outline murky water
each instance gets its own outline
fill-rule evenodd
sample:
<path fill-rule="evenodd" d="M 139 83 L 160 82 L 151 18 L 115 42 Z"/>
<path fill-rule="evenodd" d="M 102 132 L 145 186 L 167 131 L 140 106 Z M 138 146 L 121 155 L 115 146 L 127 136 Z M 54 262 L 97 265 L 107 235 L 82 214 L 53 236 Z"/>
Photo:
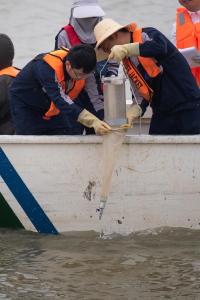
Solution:
<path fill-rule="evenodd" d="M 99 300 L 103 298 L 107 300 L 179 299 L 196 300 L 200 299 L 200 232 L 182 229 L 161 229 L 156 231 L 136 233 L 128 237 L 114 236 L 102 239 L 95 233 L 70 233 L 58 236 L 47 236 L 21 231 L 14 231 L 0 230 L 0 299 L 4 300 L 71 299 Z M 46 0 L 39 1 L 31 0 L 0 0 L 0 31 L 9 34 L 14 42 L 16 50 L 15 65 L 21 67 L 38 53 L 51 50 L 54 46 L 54 37 L 58 30 L 67 21 L 71 1 L 67 0 L 52 1 Z M 171 1 L 157 0 L 124 1 L 118 0 L 102 0 L 101 3 L 108 15 L 123 23 L 128 23 L 135 20 L 141 26 L 155 26 L 169 36 L 175 15 L 175 9 L 178 4 L 176 0 Z"/>
<path fill-rule="evenodd" d="M 113 236 L 107 239 L 99 239 L 98 235 L 92 232 L 84 233 L 70 233 L 56 237 L 39 235 L 22 231 L 14 232 L 0 230 L 0 299 L 26 300 L 49 299 L 79 299 L 94 300 L 107 299 L 111 300 L 142 299 L 181 299 L 196 300 L 200 299 L 200 248 L 199 231 L 195 231 L 183 229 L 172 229 L 166 228 L 155 231 L 136 233 L 128 237 Z"/>

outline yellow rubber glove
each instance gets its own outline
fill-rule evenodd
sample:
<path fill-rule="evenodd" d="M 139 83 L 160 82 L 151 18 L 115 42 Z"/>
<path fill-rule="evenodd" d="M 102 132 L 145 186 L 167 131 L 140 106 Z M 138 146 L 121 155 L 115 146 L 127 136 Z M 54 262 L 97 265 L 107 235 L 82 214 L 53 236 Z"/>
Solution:
<path fill-rule="evenodd" d="M 128 110 L 127 113 L 127 114 L 128 123 L 131 127 L 133 123 L 135 119 L 136 119 L 142 115 L 142 110 L 140 106 L 136 104 L 132 105 L 131 105 Z"/>
<path fill-rule="evenodd" d="M 127 44 L 121 45 L 116 45 L 111 48 L 111 52 L 108 58 L 110 60 L 114 60 L 118 62 L 120 62 L 126 57 L 135 56 L 139 56 L 140 54 L 139 47 L 139 43 L 131 43 Z"/>
<path fill-rule="evenodd" d="M 93 127 L 94 129 L 96 134 L 101 135 L 105 134 L 111 131 L 111 127 L 106 123 L 102 121 L 95 116 L 91 113 L 85 109 L 79 114 L 78 120 L 81 124 L 87 127 L 91 128 Z"/>

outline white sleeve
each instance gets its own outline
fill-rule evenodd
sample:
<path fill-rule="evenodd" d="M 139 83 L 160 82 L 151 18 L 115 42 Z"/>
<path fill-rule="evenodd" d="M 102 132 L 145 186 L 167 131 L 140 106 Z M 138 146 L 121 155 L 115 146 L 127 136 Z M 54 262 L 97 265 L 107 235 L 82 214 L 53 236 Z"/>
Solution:
<path fill-rule="evenodd" d="M 103 97 L 104 96 L 100 95 L 98 89 L 95 77 L 93 73 L 92 73 L 86 78 L 85 87 L 85 91 L 86 91 L 95 110 L 96 111 L 102 110 L 104 108 Z"/>
<path fill-rule="evenodd" d="M 59 34 L 57 40 L 57 42 L 58 48 L 65 47 L 70 49 L 71 47 L 71 45 L 69 41 L 68 37 L 65 30 L 63 29 Z"/>

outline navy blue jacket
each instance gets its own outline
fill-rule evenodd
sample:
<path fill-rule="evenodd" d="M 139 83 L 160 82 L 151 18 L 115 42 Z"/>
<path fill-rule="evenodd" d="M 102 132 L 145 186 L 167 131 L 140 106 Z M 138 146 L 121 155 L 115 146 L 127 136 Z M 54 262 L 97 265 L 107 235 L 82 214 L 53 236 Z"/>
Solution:
<path fill-rule="evenodd" d="M 71 114 L 77 119 L 82 109 L 70 100 L 68 96 L 64 94 L 56 78 L 55 72 L 46 62 L 41 59 L 34 59 L 25 66 L 14 80 L 11 87 L 10 91 L 12 95 L 16 95 L 22 102 L 34 109 L 41 112 L 43 114 L 48 110 L 51 100 L 53 101 L 56 106 L 60 110 L 62 114 Z M 70 79 L 66 72 L 66 80 L 70 81 Z"/>
<path fill-rule="evenodd" d="M 148 38 L 143 44 L 140 44 L 140 56 L 155 58 L 158 63 L 158 65 L 162 67 L 163 72 L 155 78 L 150 78 L 140 64 L 138 68 L 147 82 L 152 88 L 154 90 L 154 94 L 151 105 L 154 113 L 163 114 L 173 113 L 184 110 L 194 108 L 200 101 L 200 91 L 192 74 L 189 66 L 185 59 L 172 43 L 160 32 L 154 28 L 143 28 L 142 32 L 147 34 Z M 142 106 L 145 106 L 144 101 Z"/>
<path fill-rule="evenodd" d="M 55 72 L 47 63 L 42 60 L 40 55 L 25 66 L 14 80 L 10 89 L 11 99 L 11 108 L 14 124 L 16 128 L 16 132 L 19 134 L 43 134 L 43 129 L 46 134 L 53 128 L 69 128 L 69 119 L 77 120 L 79 115 L 83 108 L 73 102 L 63 91 L 57 80 Z M 44 113 L 49 109 L 51 100 L 53 101 L 56 106 L 60 111 L 60 114 L 48 121 L 44 120 L 43 117 Z M 70 81 L 69 75 L 65 73 L 66 81 Z"/>

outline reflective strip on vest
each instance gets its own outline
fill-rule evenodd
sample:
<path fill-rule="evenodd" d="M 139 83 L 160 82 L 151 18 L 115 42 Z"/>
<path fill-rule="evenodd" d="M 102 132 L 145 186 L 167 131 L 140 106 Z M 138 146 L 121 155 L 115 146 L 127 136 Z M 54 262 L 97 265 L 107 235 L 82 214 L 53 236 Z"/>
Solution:
<path fill-rule="evenodd" d="M 182 49 L 192 47 L 194 47 L 200 50 L 200 23 L 196 23 L 194 24 L 191 19 L 191 17 L 186 8 L 182 7 L 177 8 L 176 19 L 176 44 L 177 48 Z M 196 80 L 198 85 L 200 86 L 200 67 L 195 67 L 190 69 L 192 69 L 193 76 L 194 76 Z"/>
<path fill-rule="evenodd" d="M 148 101 L 151 101 L 153 96 L 153 91 L 146 82 L 140 73 L 131 61 L 130 59 L 126 58 L 124 59 L 123 60 L 123 64 L 126 70 L 127 74 L 130 79 L 135 85 L 139 93 L 142 97 Z"/>
<path fill-rule="evenodd" d="M 16 68 L 12 66 L 9 67 L 5 68 L 1 70 L 0 71 L 0 76 L 5 75 L 11 76 L 11 77 L 15 78 L 18 74 L 18 73 L 21 71 Z"/>
<path fill-rule="evenodd" d="M 156 64 L 155 60 L 151 58 L 145 57 L 138 56 L 138 60 L 141 64 L 149 76 L 153 78 L 154 77 L 156 77 L 161 71 L 161 70 Z M 142 43 L 142 29 L 137 27 L 133 33 L 133 41 L 136 42 Z"/>
<path fill-rule="evenodd" d="M 191 17 L 187 10 L 183 7 L 181 7 L 177 9 L 176 20 L 176 44 L 177 48 L 181 49 L 191 47 L 195 47 L 200 50 L 200 23 L 196 23 L 194 24 L 191 19 Z"/>
<path fill-rule="evenodd" d="M 135 85 L 139 93 L 142 97 L 148 101 L 151 101 L 154 93 L 150 86 L 147 83 L 137 68 L 132 62 L 129 58 L 125 58 L 124 60 L 123 58 L 123 64 L 130 79 Z M 156 77 L 161 71 L 162 70 L 158 67 L 153 59 L 139 56 L 137 58 L 139 62 L 150 77 Z M 133 33 L 133 41 L 136 42 L 142 43 L 142 29 L 138 28 L 136 28 L 136 24 L 134 23 L 130 25 L 129 24 L 128 30 Z"/>
<path fill-rule="evenodd" d="M 50 67 L 54 70 L 56 75 L 58 79 L 58 81 L 61 86 L 63 90 L 66 94 L 71 100 L 75 100 L 78 96 L 84 87 L 86 81 L 82 79 L 78 80 L 73 80 L 72 88 L 68 91 L 66 91 L 67 87 L 66 86 L 65 77 L 63 69 L 64 60 L 65 58 L 68 54 L 69 50 L 64 48 L 60 49 L 62 50 L 56 50 L 44 55 L 43 60 L 50 65 Z M 57 115 L 61 112 L 60 111 L 55 105 L 52 100 L 49 110 L 44 114 L 44 119 L 48 120 L 52 117 Z"/>

